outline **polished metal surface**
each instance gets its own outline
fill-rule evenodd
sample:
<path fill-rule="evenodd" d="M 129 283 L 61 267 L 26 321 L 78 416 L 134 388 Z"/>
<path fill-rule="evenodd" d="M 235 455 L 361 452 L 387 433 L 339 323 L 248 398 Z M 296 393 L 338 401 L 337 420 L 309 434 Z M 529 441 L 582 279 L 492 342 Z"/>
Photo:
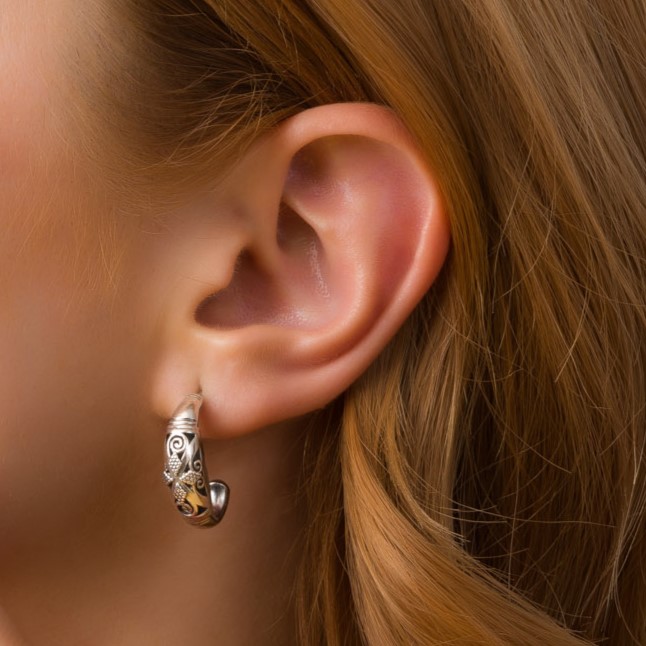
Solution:
<path fill-rule="evenodd" d="M 198 420 L 199 410 L 202 403 L 202 396 L 197 393 L 186 396 L 171 418 L 167 428 L 165 447 L 165 468 L 163 474 L 164 482 L 171 489 L 177 509 L 190 524 L 200 527 L 211 527 L 220 522 L 226 510 L 229 496 L 228 486 L 220 481 L 209 481 L 199 435 Z"/>

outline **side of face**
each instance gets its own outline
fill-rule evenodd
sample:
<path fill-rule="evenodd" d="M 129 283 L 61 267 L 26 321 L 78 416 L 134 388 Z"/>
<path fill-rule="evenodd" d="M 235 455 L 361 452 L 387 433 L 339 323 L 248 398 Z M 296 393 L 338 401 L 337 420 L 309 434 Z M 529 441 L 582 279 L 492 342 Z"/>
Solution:
<path fill-rule="evenodd" d="M 28 542 L 38 528 L 47 526 L 49 537 L 66 534 L 102 502 L 102 483 L 114 480 L 118 453 L 124 451 L 125 429 L 137 422 L 134 402 L 142 396 L 151 329 L 136 281 L 143 273 L 129 244 L 139 226 L 135 218 L 115 217 L 116 204 L 94 188 L 100 183 L 91 169 L 81 166 L 71 145 L 64 98 L 70 90 L 63 63 L 63 48 L 74 46 L 65 36 L 74 14 L 70 2 L 40 3 L 11 1 L 3 4 L 0 20 L 0 446 L 0 478 L 0 567 L 11 554 L 7 548 Z M 132 277 L 126 285 L 121 278 L 126 274 Z"/>
<path fill-rule="evenodd" d="M 371 104 L 328 104 L 299 112 L 260 138 L 219 178 L 166 208 L 144 210 L 146 199 L 155 204 L 155 189 L 128 202 L 75 147 L 82 138 L 71 115 L 76 88 L 65 63 L 74 55 L 92 57 L 69 35 L 83 29 L 71 0 L 44 5 L 11 3 L 0 24 L 0 288 L 0 456 L 0 569 L 10 567 L 12 549 L 41 553 L 79 541 L 78 549 L 105 530 L 137 519 L 143 501 L 168 495 L 149 481 L 160 469 L 163 422 L 185 394 L 201 389 L 204 397 L 201 427 L 206 438 L 233 439 L 301 418 L 333 401 L 363 373 L 398 330 L 438 275 L 449 249 L 450 230 L 434 175 L 405 127 L 391 110 Z"/>

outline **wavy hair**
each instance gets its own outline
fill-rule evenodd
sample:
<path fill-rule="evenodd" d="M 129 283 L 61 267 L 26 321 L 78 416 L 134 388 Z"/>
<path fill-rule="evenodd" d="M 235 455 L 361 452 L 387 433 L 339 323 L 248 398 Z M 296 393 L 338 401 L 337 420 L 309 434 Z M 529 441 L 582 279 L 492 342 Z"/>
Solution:
<path fill-rule="evenodd" d="M 134 196 L 140 183 L 154 182 L 177 186 L 211 177 L 215 163 L 224 171 L 259 135 L 306 107 L 335 102 L 368 101 L 391 107 L 417 139 L 440 188 L 452 229 L 452 247 L 441 275 L 398 334 L 369 369 L 339 400 L 315 417 L 303 482 L 310 516 L 296 597 L 301 645 L 516 644 L 646 643 L 646 295 L 646 9 L 642 0 L 526 0 L 399 0 L 117 0 L 82 10 L 93 14 L 97 62 L 70 60 L 84 89 L 85 107 L 106 118 L 86 121 L 85 150 L 110 171 L 105 175 Z M 92 152 L 111 137 L 114 154 Z"/>

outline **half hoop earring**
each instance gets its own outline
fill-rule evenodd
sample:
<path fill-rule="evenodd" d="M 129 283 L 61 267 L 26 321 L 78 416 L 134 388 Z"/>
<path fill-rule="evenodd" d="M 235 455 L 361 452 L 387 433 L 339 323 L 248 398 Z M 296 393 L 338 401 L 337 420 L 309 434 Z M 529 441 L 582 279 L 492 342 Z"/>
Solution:
<path fill-rule="evenodd" d="M 226 510 L 229 497 L 229 488 L 225 483 L 217 480 L 209 482 L 202 448 L 199 435 L 198 420 L 199 410 L 203 400 L 200 394 L 187 395 L 174 413 L 168 424 L 165 442 L 165 468 L 163 474 L 164 482 L 172 491 L 176 508 L 190 524 L 200 527 L 211 527 L 220 522 Z"/>

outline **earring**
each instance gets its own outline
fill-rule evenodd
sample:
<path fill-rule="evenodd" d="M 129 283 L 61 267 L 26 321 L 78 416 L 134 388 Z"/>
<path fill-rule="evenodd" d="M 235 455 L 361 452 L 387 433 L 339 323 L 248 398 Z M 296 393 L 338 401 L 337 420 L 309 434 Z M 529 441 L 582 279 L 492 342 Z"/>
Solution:
<path fill-rule="evenodd" d="M 199 393 L 186 396 L 168 423 L 165 444 L 165 468 L 163 474 L 164 482 L 172 491 L 176 508 L 190 524 L 201 527 L 211 527 L 220 522 L 226 510 L 229 497 L 229 488 L 225 483 L 217 480 L 209 482 L 202 448 L 199 435 L 198 420 L 199 410 L 202 403 L 202 397 Z"/>

